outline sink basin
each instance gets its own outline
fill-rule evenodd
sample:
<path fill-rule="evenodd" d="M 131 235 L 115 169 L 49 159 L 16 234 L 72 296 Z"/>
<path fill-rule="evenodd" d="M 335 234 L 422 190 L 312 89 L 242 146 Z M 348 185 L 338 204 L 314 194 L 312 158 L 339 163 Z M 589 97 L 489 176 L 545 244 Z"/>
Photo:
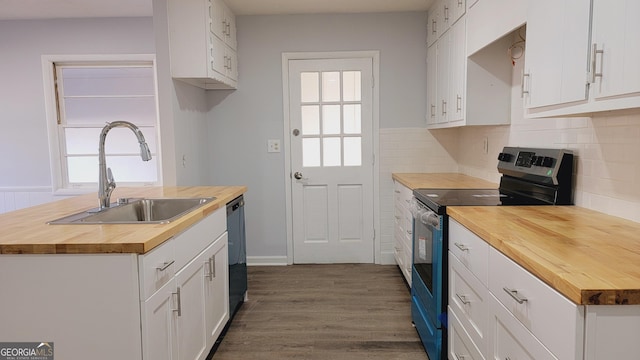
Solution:
<path fill-rule="evenodd" d="M 118 203 L 114 204 L 110 207 L 99 211 L 96 209 L 78 213 L 49 222 L 48 224 L 147 224 L 168 223 L 177 219 L 183 215 L 201 206 L 214 200 L 215 197 L 207 198 L 183 198 L 139 199 L 135 198 L 129 199 L 120 199 Z"/>

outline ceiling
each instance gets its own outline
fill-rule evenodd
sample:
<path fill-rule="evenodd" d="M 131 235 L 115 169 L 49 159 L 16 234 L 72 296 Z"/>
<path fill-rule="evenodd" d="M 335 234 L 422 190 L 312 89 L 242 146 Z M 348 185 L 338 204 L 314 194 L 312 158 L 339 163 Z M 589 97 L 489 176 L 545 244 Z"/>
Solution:
<path fill-rule="evenodd" d="M 152 0 L 0 0 L 0 20 L 21 19 L 111 17 L 121 17 L 152 16 Z M 298 14 L 313 13 L 345 13 L 378 12 L 421 11 L 426 10 L 433 0 L 224 0 L 236 15 Z"/>

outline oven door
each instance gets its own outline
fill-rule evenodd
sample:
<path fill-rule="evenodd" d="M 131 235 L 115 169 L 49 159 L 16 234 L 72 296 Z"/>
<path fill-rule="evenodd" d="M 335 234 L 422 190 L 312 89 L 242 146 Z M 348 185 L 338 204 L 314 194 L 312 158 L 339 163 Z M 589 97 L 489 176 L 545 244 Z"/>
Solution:
<path fill-rule="evenodd" d="M 442 307 L 444 285 L 443 280 L 443 216 L 437 214 L 420 202 L 416 200 L 413 213 L 414 217 L 413 226 L 413 280 L 412 292 L 419 305 L 424 306 L 423 310 L 432 326 L 442 328 L 439 317 Z"/>

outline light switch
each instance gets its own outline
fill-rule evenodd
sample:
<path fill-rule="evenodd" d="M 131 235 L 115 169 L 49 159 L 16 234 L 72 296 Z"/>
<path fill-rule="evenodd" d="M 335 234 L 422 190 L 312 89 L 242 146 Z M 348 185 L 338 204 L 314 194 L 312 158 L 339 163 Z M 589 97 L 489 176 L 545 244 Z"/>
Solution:
<path fill-rule="evenodd" d="M 280 141 L 279 139 L 269 139 L 268 142 L 268 152 L 271 153 L 277 153 L 281 152 Z"/>

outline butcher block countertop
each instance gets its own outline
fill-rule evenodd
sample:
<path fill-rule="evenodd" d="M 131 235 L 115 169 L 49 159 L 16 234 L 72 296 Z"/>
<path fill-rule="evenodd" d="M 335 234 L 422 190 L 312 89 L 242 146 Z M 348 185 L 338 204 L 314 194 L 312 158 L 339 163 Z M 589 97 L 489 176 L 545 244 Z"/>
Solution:
<path fill-rule="evenodd" d="M 576 206 L 504 206 L 462 207 L 447 207 L 448 215 L 463 225 L 497 249 L 577 304 L 590 305 L 601 305 L 640 304 L 640 224 Z"/>
<path fill-rule="evenodd" d="M 393 173 L 392 178 L 412 190 L 421 188 L 462 189 L 471 189 L 475 188 L 482 189 L 497 189 L 499 185 L 485 180 L 457 173 Z"/>
<path fill-rule="evenodd" d="M 112 201 L 125 197 L 174 198 L 217 197 L 214 201 L 210 202 L 167 224 L 116 224 L 94 225 L 88 224 L 48 225 L 47 222 L 72 214 L 94 208 L 98 205 L 97 193 L 93 193 L 53 202 L 0 215 L 0 254 L 54 254 L 125 253 L 145 253 L 187 228 L 247 191 L 246 186 L 204 186 L 202 187 L 162 187 L 116 188 L 112 195 Z"/>

